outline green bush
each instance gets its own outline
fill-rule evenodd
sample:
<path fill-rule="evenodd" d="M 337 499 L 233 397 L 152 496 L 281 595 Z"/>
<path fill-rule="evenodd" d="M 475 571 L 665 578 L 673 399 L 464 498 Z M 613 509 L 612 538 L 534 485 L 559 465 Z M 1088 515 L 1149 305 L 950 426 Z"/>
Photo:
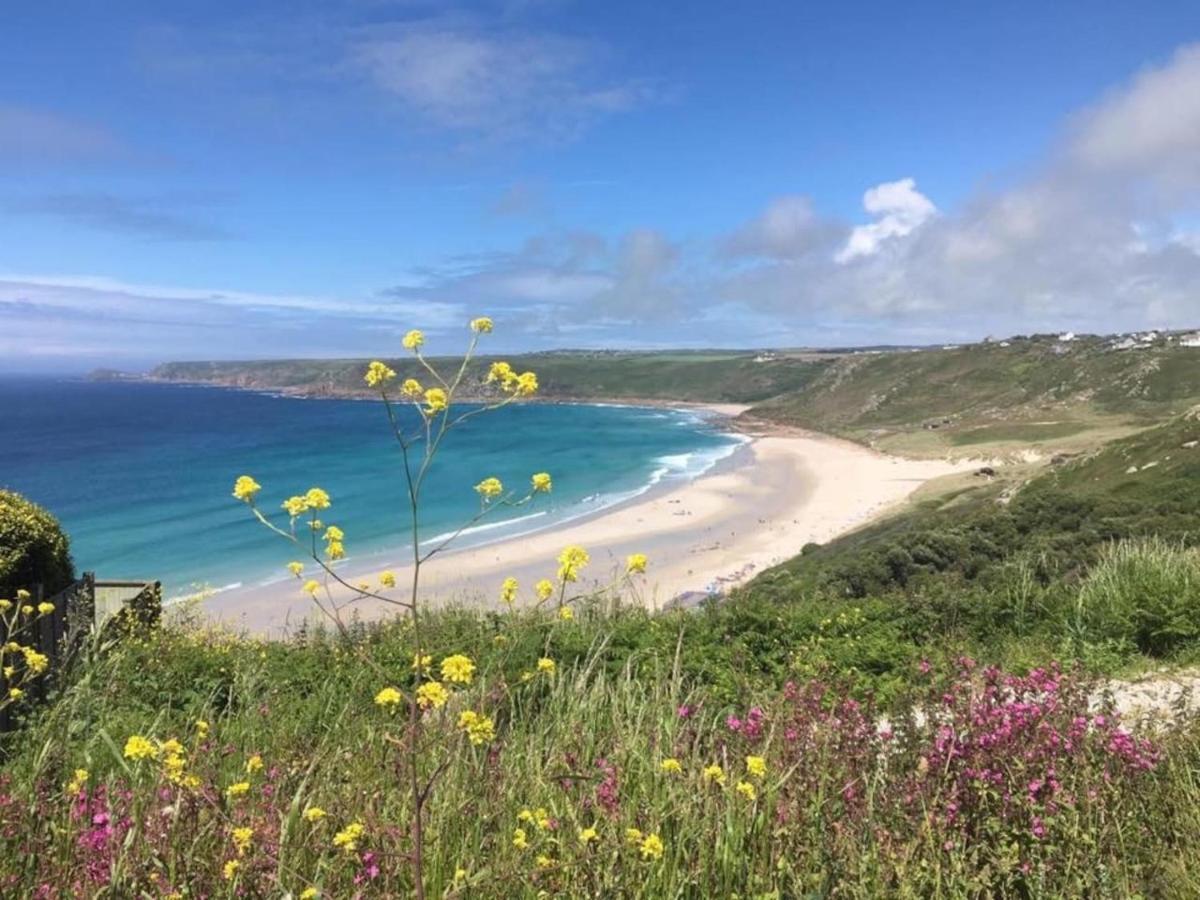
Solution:
<path fill-rule="evenodd" d="M 74 567 L 70 556 L 68 539 L 55 518 L 44 509 L 14 492 L 0 489 L 0 595 L 38 584 L 42 585 L 47 595 L 58 592 L 74 580 Z"/>
<path fill-rule="evenodd" d="M 1107 549 L 1080 588 L 1075 613 L 1076 634 L 1086 641 L 1115 640 L 1128 642 L 1142 652 L 1155 657 L 1169 656 L 1200 637 L 1200 551 L 1155 538 L 1142 541 L 1118 543 Z"/>

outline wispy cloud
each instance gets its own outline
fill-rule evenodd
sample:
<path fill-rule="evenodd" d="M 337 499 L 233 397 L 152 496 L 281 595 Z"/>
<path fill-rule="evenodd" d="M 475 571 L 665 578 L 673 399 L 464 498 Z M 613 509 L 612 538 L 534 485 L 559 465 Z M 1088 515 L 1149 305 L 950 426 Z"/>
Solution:
<path fill-rule="evenodd" d="M 55 163 L 73 163 L 122 159 L 130 152 L 117 137 L 104 127 L 50 111 L 0 103 L 0 161 L 10 165 L 39 166 Z"/>
<path fill-rule="evenodd" d="M 49 216 L 91 229 L 132 235 L 149 239 L 187 242 L 219 241 L 232 239 L 235 235 L 223 227 L 186 214 L 180 209 L 193 204 L 187 198 L 176 195 L 157 198 L 132 198 L 103 193 L 63 193 L 13 199 L 5 204 L 6 211 L 19 215 Z"/>

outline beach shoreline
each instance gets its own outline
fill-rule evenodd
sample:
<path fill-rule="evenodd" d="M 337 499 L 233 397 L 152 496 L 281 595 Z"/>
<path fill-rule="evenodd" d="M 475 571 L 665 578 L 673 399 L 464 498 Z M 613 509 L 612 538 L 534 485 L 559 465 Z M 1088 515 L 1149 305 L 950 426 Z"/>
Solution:
<path fill-rule="evenodd" d="M 728 428 L 746 408 L 736 404 L 674 404 L 670 407 L 726 419 L 721 425 L 748 438 L 741 447 L 692 480 L 665 482 L 639 495 L 558 526 L 442 553 L 422 567 L 422 594 L 425 602 L 496 607 L 501 582 L 511 575 L 521 584 L 517 603 L 532 603 L 532 585 L 539 579 L 555 575 L 557 553 L 569 543 L 586 547 L 593 561 L 585 571 L 584 585 L 608 583 L 622 569 L 627 555 L 644 552 L 651 561 L 646 575 L 635 577 L 635 598 L 653 609 L 723 591 L 744 583 L 762 570 L 797 555 L 808 542 L 822 543 L 867 523 L 895 507 L 929 479 L 970 468 L 968 461 L 912 460 L 894 457 L 833 437 L 745 421 Z M 229 626 L 279 637 L 318 614 L 297 580 L 290 579 L 222 592 L 202 601 L 205 614 Z M 402 585 L 412 577 L 402 546 L 366 568 L 352 560 L 338 574 L 349 582 L 376 581 L 380 571 L 390 569 Z M 362 598 L 346 608 L 365 621 L 393 615 L 399 607 L 376 600 Z M 351 599 L 351 591 L 332 586 L 338 603 Z"/>

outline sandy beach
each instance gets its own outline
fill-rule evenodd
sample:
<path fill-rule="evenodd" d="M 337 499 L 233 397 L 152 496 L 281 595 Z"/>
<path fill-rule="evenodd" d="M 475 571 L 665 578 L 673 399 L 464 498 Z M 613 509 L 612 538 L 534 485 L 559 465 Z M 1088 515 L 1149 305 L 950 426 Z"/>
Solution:
<path fill-rule="evenodd" d="M 556 529 L 438 555 L 421 569 L 425 601 L 496 604 L 500 584 L 508 575 L 519 579 L 522 601 L 531 602 L 534 581 L 553 576 L 559 551 L 569 543 L 584 546 L 592 556 L 587 577 L 600 582 L 611 580 L 629 553 L 644 552 L 651 561 L 646 575 L 637 578 L 637 594 L 648 606 L 661 607 L 680 595 L 726 590 L 746 581 L 764 569 L 796 555 L 809 542 L 822 543 L 866 523 L 899 504 L 927 480 L 971 467 L 971 462 L 898 459 L 828 436 L 775 430 L 755 435 L 735 455 L 689 483 L 677 483 Z M 206 599 L 204 606 L 212 616 L 229 625 L 277 635 L 315 613 L 311 602 L 294 579 L 274 584 L 228 591 Z M 343 576 L 349 581 L 373 580 L 384 567 L 394 571 L 401 586 L 411 578 L 411 567 L 402 564 L 407 552 L 396 552 L 393 565 L 377 564 L 365 572 L 350 561 Z M 391 615 L 396 607 L 376 600 L 360 600 L 352 606 L 363 619 Z M 740 406 L 707 406 L 715 415 L 737 415 Z M 350 597 L 333 591 L 339 602 Z"/>

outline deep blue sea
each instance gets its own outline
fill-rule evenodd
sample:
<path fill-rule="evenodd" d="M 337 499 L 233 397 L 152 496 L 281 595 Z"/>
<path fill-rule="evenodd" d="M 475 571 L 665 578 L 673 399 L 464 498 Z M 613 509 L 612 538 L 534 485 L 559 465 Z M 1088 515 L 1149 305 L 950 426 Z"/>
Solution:
<path fill-rule="evenodd" d="M 163 580 L 167 596 L 182 595 L 201 585 L 217 589 L 284 578 L 283 565 L 296 554 L 280 538 L 270 535 L 230 494 L 235 477 L 250 473 L 263 487 L 259 505 L 275 513 L 281 500 L 316 484 L 330 492 L 335 505 L 323 517 L 346 531 L 350 566 L 396 548 L 408 539 L 406 494 L 400 458 L 380 403 L 349 400 L 309 400 L 207 387 L 0 377 L 0 484 L 27 496 L 56 514 L 70 535 L 77 570 L 93 570 L 102 578 L 142 578 Z M 429 538 L 453 530 L 479 509 L 473 485 L 493 474 L 513 488 L 525 488 L 532 472 L 549 471 L 554 479 L 554 492 L 534 507 L 512 511 L 463 537 L 474 543 L 545 527 L 621 501 L 665 479 L 693 477 L 733 451 L 740 441 L 692 412 L 637 407 L 530 403 L 478 416 L 448 435 L 429 479 L 423 500 L 422 531 Z"/>

